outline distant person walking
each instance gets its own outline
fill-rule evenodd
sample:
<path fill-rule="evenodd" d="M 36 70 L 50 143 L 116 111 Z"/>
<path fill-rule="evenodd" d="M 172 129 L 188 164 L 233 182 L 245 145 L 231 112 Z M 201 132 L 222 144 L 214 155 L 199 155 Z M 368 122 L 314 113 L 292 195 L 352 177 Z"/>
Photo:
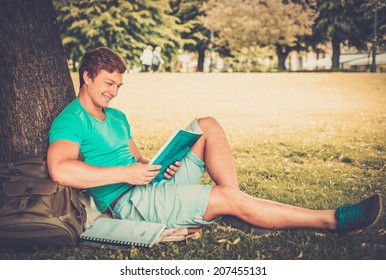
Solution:
<path fill-rule="evenodd" d="M 162 66 L 164 62 L 164 61 L 161 56 L 161 47 L 159 46 L 157 46 L 153 52 L 152 65 L 152 71 L 154 72 L 158 72 L 160 71 Z"/>
<path fill-rule="evenodd" d="M 153 47 L 150 45 L 148 45 L 143 51 L 143 52 L 140 58 L 141 62 L 143 65 L 144 66 L 143 71 L 146 72 L 150 72 L 152 67 L 153 51 Z"/>

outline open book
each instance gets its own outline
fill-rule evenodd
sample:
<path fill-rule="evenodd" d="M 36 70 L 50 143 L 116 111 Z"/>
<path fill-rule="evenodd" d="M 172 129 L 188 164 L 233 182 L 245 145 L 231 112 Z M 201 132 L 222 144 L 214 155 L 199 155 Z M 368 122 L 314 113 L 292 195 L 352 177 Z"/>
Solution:
<path fill-rule="evenodd" d="M 152 181 L 152 183 L 155 183 L 163 179 L 164 179 L 164 174 L 169 166 L 177 161 L 181 161 L 183 157 L 187 154 L 190 149 L 197 141 L 202 135 L 202 132 L 194 132 L 189 128 L 192 127 L 192 123 L 196 121 L 195 118 L 190 125 L 185 129 L 180 129 L 175 131 L 161 148 L 156 154 L 150 162 L 150 164 L 155 165 L 163 165 L 159 173 Z"/>
<path fill-rule="evenodd" d="M 165 225 L 157 223 L 145 222 L 140 222 L 125 220 L 106 218 L 98 218 L 92 225 L 91 227 L 82 233 L 79 237 L 79 243 L 82 245 L 96 246 L 100 247 L 104 246 L 108 248 L 119 248 L 117 249 L 128 248 L 131 246 L 135 246 L 152 247 L 165 228 Z"/>

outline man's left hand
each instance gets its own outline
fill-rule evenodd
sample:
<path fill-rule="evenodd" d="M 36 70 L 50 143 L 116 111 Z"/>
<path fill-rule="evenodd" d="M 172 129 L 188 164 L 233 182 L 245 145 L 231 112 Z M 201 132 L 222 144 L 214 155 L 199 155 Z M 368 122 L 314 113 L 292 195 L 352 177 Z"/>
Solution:
<path fill-rule="evenodd" d="M 175 162 L 174 166 L 173 164 L 168 167 L 170 168 L 167 168 L 165 174 L 164 172 L 164 177 L 167 179 L 171 179 L 176 173 L 179 167 L 181 167 L 182 163 L 180 162 Z"/>

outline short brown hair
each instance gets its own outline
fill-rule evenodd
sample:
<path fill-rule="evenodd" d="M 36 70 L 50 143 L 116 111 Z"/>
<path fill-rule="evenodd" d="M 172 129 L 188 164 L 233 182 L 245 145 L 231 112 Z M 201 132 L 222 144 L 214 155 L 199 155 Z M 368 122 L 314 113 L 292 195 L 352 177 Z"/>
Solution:
<path fill-rule="evenodd" d="M 107 47 L 99 47 L 87 53 L 83 56 L 79 70 L 79 75 L 80 87 L 81 89 L 84 83 L 83 74 L 86 70 L 88 73 L 90 78 L 94 79 L 102 69 L 112 74 L 116 70 L 123 74 L 127 70 L 127 66 L 124 60 L 120 54 Z"/>

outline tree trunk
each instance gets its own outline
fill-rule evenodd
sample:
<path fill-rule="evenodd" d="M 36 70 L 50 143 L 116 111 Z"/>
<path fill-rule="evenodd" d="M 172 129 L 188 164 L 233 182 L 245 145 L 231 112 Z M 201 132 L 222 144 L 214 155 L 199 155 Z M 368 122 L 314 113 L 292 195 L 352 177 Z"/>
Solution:
<path fill-rule="evenodd" d="M 198 59 L 197 72 L 203 72 L 204 68 L 205 52 L 206 48 L 204 47 L 203 47 L 199 49 L 198 55 Z"/>
<path fill-rule="evenodd" d="M 75 96 L 73 85 L 66 61 L 53 6 L 51 0 L 2 0 L 0 10 L 0 96 L 1 100 L 0 107 L 0 161 L 7 161 L 13 158 L 42 154 L 46 153 L 48 145 L 48 132 L 52 121 L 57 115 Z"/>
<path fill-rule="evenodd" d="M 277 45 L 276 47 L 276 51 L 278 58 L 278 71 L 282 71 L 281 72 L 286 70 L 285 62 L 288 56 L 291 49 L 289 48 L 291 47 L 281 45 Z"/>
<path fill-rule="evenodd" d="M 338 71 L 340 68 L 340 38 L 339 40 L 338 36 L 333 36 L 332 41 L 332 65 L 331 70 L 334 71 Z"/>

